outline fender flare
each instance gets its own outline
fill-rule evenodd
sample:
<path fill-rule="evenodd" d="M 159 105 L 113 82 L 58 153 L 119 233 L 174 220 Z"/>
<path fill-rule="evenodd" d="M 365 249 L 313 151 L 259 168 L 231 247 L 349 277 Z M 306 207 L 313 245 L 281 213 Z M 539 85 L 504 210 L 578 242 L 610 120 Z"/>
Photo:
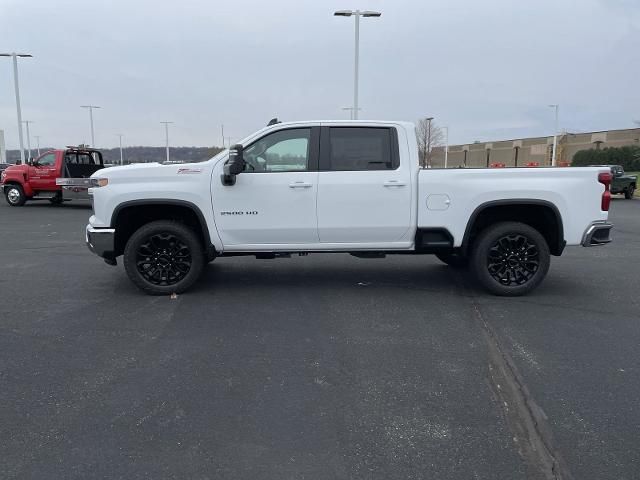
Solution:
<path fill-rule="evenodd" d="M 110 228 L 116 228 L 116 222 L 120 212 L 126 208 L 139 206 L 154 205 L 168 205 L 184 207 L 188 208 L 194 212 L 200 224 L 202 234 L 205 241 L 205 246 L 208 250 L 214 247 L 211 240 L 206 220 L 202 212 L 198 206 L 189 201 L 172 199 L 142 199 L 138 200 L 132 200 L 123 202 L 116 206 L 112 213 L 110 221 Z"/>
<path fill-rule="evenodd" d="M 478 206 L 472 213 L 467 223 L 464 234 L 461 247 L 462 251 L 466 254 L 468 251 L 471 232 L 478 216 L 485 210 L 492 207 L 516 205 L 520 206 L 525 205 L 546 207 L 551 209 L 555 216 L 558 227 L 555 245 L 549 245 L 550 249 L 554 255 L 560 255 L 564 249 L 566 243 L 564 239 L 564 230 L 562 217 L 556 205 L 547 200 L 533 199 L 514 198 L 512 199 L 504 199 L 488 201 Z"/>

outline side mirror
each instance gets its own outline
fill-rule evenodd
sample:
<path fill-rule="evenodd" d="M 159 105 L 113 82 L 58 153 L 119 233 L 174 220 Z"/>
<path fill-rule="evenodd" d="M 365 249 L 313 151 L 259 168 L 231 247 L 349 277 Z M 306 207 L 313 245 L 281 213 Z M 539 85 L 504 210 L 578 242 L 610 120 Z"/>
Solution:
<path fill-rule="evenodd" d="M 240 144 L 231 145 L 229 152 L 229 159 L 223 168 L 222 183 L 227 186 L 231 186 L 235 184 L 237 175 L 241 173 L 244 169 L 245 163 L 243 157 L 243 146 Z"/>

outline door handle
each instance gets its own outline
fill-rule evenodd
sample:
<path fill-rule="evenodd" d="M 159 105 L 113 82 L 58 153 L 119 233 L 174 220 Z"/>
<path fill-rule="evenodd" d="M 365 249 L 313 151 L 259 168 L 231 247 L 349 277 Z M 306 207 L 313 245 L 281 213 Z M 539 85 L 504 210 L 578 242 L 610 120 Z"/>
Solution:
<path fill-rule="evenodd" d="M 289 188 L 311 188 L 313 184 L 309 183 L 300 181 L 297 182 L 293 182 L 289 184 Z"/>
<path fill-rule="evenodd" d="M 396 180 L 391 180 L 384 182 L 383 186 L 384 185 L 386 187 L 403 187 L 407 185 L 405 184 L 407 183 Z"/>

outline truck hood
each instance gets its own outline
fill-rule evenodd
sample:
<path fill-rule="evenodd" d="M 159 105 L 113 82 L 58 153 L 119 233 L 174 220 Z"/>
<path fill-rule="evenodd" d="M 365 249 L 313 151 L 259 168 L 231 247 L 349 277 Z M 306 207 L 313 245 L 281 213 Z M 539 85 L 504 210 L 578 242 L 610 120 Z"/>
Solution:
<path fill-rule="evenodd" d="M 170 164 L 166 165 L 155 162 L 153 163 L 144 163 L 104 168 L 93 174 L 92 178 L 105 178 L 117 180 L 120 179 L 124 180 L 145 179 L 150 179 L 174 176 L 175 175 L 204 175 L 211 169 L 211 165 L 207 162 L 182 164 Z"/>
<path fill-rule="evenodd" d="M 4 171 L 7 175 L 14 174 L 19 174 L 28 172 L 28 165 L 24 165 L 23 164 L 19 165 L 14 165 L 7 167 Z"/>
<path fill-rule="evenodd" d="M 161 166 L 158 162 L 154 162 L 152 163 L 140 163 L 121 166 L 117 166 L 109 167 L 102 169 L 92 175 L 94 177 L 106 178 L 125 176 L 130 173 L 133 174 L 137 173 L 141 171 L 147 171 L 150 169 L 155 169 Z"/>

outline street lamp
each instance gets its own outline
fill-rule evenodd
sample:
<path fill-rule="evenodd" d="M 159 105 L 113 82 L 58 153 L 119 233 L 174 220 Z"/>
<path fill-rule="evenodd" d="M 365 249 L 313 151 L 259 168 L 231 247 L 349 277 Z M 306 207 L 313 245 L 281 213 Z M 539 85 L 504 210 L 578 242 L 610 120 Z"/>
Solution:
<path fill-rule="evenodd" d="M 427 148 L 425 154 L 425 164 L 427 168 L 431 168 L 431 158 L 430 154 L 431 150 L 431 131 L 432 121 L 435 117 L 427 117 L 426 119 L 428 123 L 427 140 Z"/>
<path fill-rule="evenodd" d="M 350 119 L 353 120 L 354 110 L 355 110 L 354 107 L 342 107 L 341 109 L 344 111 L 350 111 Z M 360 111 L 363 109 L 359 108 L 358 107 L 358 111 Z"/>
<path fill-rule="evenodd" d="M 165 128 L 166 150 L 166 161 L 168 162 L 170 161 L 169 146 L 169 140 L 168 125 L 173 123 L 175 122 L 169 121 L 162 121 L 159 123 L 164 124 Z"/>
<path fill-rule="evenodd" d="M 14 83 L 16 102 L 19 142 L 21 163 L 25 164 L 23 136 L 22 125 L 21 111 L 19 89 L 19 83 L 17 61 L 17 57 L 25 58 L 29 58 L 33 56 L 29 54 L 21 54 L 13 52 L 14 53 L 0 53 L 0 57 L 12 57 L 13 61 L 14 79 Z"/>
<path fill-rule="evenodd" d="M 29 124 L 34 123 L 36 123 L 35 122 L 28 120 L 24 120 L 23 122 L 26 126 L 27 140 L 28 157 L 29 161 L 31 158 L 31 152 L 30 135 Z"/>
<path fill-rule="evenodd" d="M 80 107 L 83 108 L 87 108 L 89 111 L 90 124 L 91 132 L 91 147 L 95 148 L 95 143 L 94 128 L 92 111 L 95 109 L 101 108 L 101 107 L 93 105 L 84 105 Z"/>
<path fill-rule="evenodd" d="M 556 167 L 557 145 L 558 122 L 559 116 L 559 104 L 552 104 L 548 106 L 555 109 L 555 125 L 553 142 L 552 153 L 552 166 Z"/>
<path fill-rule="evenodd" d="M 353 119 L 358 119 L 358 87 L 359 65 L 359 29 L 360 17 L 381 17 L 381 12 L 372 11 L 348 10 L 342 10 L 334 12 L 334 16 L 350 17 L 355 15 L 355 49 L 354 72 L 354 86 L 353 115 Z"/>
<path fill-rule="evenodd" d="M 119 137 L 119 141 L 120 159 L 120 165 L 123 165 L 123 153 L 122 140 L 123 134 L 117 134 L 115 135 Z"/>
<path fill-rule="evenodd" d="M 35 140 L 36 138 L 37 146 L 37 155 L 40 156 L 40 140 L 41 136 L 39 135 L 34 135 Z"/>
<path fill-rule="evenodd" d="M 446 126 L 442 128 L 445 130 L 445 140 L 444 163 L 444 167 L 446 170 L 448 164 L 448 160 L 449 142 L 449 128 L 450 127 Z"/>

